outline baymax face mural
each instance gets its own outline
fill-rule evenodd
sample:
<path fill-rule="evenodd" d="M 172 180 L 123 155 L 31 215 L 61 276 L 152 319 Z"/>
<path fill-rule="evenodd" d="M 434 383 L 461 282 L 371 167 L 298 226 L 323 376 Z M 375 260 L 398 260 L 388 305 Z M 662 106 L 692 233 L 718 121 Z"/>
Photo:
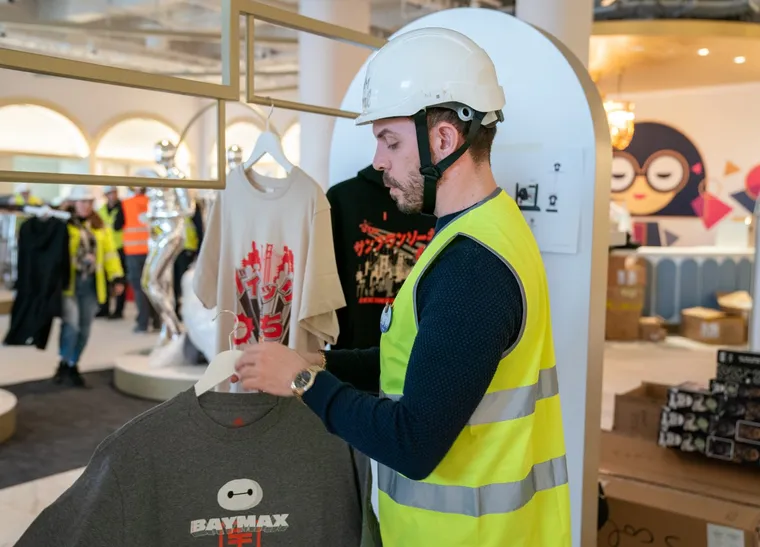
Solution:
<path fill-rule="evenodd" d="M 701 155 L 691 140 L 675 128 L 657 122 L 641 122 L 636 124 L 633 139 L 625 150 L 615 150 L 613 157 L 611 188 L 613 200 L 624 203 L 633 216 L 696 216 L 691 203 L 699 194 L 699 186 L 706 176 L 705 169 Z"/>

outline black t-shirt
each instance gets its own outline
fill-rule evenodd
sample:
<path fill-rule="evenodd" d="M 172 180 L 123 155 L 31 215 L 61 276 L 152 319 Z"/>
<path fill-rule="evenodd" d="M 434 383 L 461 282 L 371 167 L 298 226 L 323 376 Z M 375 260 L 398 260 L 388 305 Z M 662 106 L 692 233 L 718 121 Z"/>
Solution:
<path fill-rule="evenodd" d="M 328 190 L 327 197 L 331 205 L 331 216 L 337 266 L 347 306 L 337 311 L 340 333 L 335 349 L 369 348 L 379 345 L 380 338 L 379 319 L 384 306 L 392 301 L 420 255 L 434 234 L 435 217 L 417 214 L 411 215 L 400 212 L 388 189 L 383 185 L 382 174 L 370 166 L 359 172 L 356 177 L 335 185 Z"/>

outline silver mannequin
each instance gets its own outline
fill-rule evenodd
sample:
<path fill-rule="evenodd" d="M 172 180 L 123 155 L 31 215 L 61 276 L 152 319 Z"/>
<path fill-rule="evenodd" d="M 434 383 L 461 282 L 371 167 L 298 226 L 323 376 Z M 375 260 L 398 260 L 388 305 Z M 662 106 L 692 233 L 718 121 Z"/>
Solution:
<path fill-rule="evenodd" d="M 208 222 L 211 208 L 217 196 L 217 190 L 202 189 L 197 191 L 196 199 L 201 204 L 202 212 L 202 220 L 204 229 L 208 226 Z M 238 166 L 243 163 L 242 149 L 237 145 L 234 144 L 228 147 L 226 156 L 227 162 L 227 170 L 228 172 L 234 169 Z"/>
<path fill-rule="evenodd" d="M 173 284 L 173 266 L 176 258 L 183 248 L 185 236 L 185 221 L 189 222 L 195 211 L 195 204 L 186 188 L 149 188 L 146 193 L 149 203 L 146 219 L 150 229 L 149 249 L 142 275 L 142 286 L 146 294 L 162 319 L 162 328 L 158 343 L 159 347 L 167 344 L 182 334 L 182 327 L 175 311 Z M 155 145 L 156 162 L 165 168 L 166 178 L 182 179 L 186 176 L 174 165 L 176 147 L 168 141 L 164 140 Z"/>

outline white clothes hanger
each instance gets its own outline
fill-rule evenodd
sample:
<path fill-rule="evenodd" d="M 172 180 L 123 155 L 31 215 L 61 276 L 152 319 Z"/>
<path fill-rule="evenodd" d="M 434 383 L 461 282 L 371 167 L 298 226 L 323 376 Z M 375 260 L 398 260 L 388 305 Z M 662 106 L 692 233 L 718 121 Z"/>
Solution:
<path fill-rule="evenodd" d="M 71 213 L 50 208 L 47 204 L 40 206 L 24 206 L 23 211 L 24 213 L 33 215 L 41 218 L 54 217 L 63 220 L 67 220 L 71 217 Z"/>
<path fill-rule="evenodd" d="M 199 396 L 213 388 L 231 377 L 235 372 L 235 364 L 243 352 L 234 348 L 234 343 L 233 339 L 236 332 L 244 324 L 238 320 L 237 316 L 234 312 L 227 310 L 222 310 L 214 317 L 213 322 L 223 313 L 231 313 L 235 318 L 235 325 L 228 338 L 229 344 L 229 350 L 224 351 L 215 356 L 207 367 L 203 375 L 196 383 L 194 387 L 196 396 Z"/>
<path fill-rule="evenodd" d="M 289 175 L 295 166 L 287 159 L 282 146 L 281 139 L 270 130 L 269 121 L 272 115 L 274 109 L 274 105 L 272 105 L 266 121 L 265 131 L 258 138 L 251 154 L 243 164 L 244 171 L 249 171 L 264 155 L 269 154 Z"/>

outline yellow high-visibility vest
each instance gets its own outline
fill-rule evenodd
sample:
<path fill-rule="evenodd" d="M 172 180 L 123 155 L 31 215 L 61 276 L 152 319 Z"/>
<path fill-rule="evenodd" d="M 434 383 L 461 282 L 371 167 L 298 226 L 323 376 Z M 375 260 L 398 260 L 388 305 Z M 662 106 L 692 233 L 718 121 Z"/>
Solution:
<path fill-rule="evenodd" d="M 45 203 L 41 199 L 35 196 L 30 195 L 29 199 L 25 201 L 23 196 L 20 194 L 14 194 L 14 201 L 15 205 L 19 206 L 23 205 L 36 206 L 41 206 Z"/>
<path fill-rule="evenodd" d="M 113 242 L 111 229 L 103 229 L 92 229 L 91 231 L 95 239 L 95 275 L 97 299 L 100 304 L 106 303 L 108 297 L 107 282 L 124 277 L 121 261 Z M 69 287 L 64 290 L 64 296 L 70 296 L 74 295 L 76 275 L 75 261 L 81 238 L 80 230 L 75 226 L 68 224 L 71 271 Z"/>
<path fill-rule="evenodd" d="M 103 221 L 111 231 L 111 233 L 115 247 L 118 250 L 123 248 L 123 234 L 122 230 L 116 230 L 113 228 L 118 211 L 118 208 L 114 208 L 109 212 L 107 204 L 104 204 L 98 212 Z"/>
<path fill-rule="evenodd" d="M 482 244 L 502 260 L 517 276 L 523 291 L 524 317 L 520 339 L 505 353 L 481 403 L 441 463 L 426 479 L 417 482 L 377 462 L 378 514 L 384 547 L 570 547 L 572 538 L 567 464 L 551 324 L 548 286 L 541 256 L 535 239 L 515 201 L 501 190 L 449 223 L 429 243 L 400 290 L 388 314 L 384 314 L 386 330 L 380 343 L 382 396 L 397 400 L 402 398 L 409 359 L 417 333 L 416 292 L 419 279 L 438 254 L 456 237 L 462 235 Z"/>
<path fill-rule="evenodd" d="M 184 246 L 185 250 L 193 251 L 197 251 L 199 247 L 199 240 L 196 228 L 193 222 L 192 218 L 184 218 L 185 229 Z"/>

